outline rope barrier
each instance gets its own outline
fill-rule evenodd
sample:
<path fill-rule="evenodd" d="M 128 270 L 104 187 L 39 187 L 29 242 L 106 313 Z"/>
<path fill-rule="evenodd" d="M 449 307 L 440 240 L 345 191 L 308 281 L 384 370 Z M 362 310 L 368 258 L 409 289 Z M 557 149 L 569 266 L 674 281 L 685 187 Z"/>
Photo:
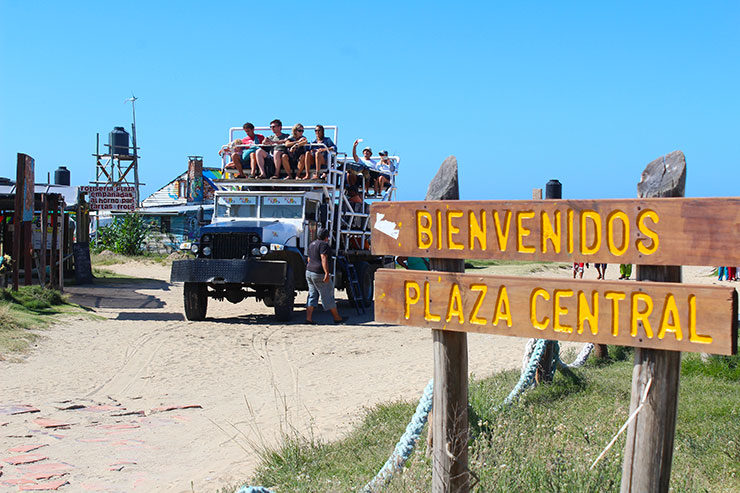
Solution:
<path fill-rule="evenodd" d="M 433 380 L 430 380 L 423 392 L 415 412 L 404 433 L 399 440 L 393 452 L 373 479 L 367 483 L 363 489 L 363 493 L 372 493 L 387 485 L 395 473 L 402 469 L 412 452 L 427 420 L 432 405 L 433 395 Z M 536 372 L 544 353 L 547 341 L 543 339 L 530 339 L 525 347 L 522 371 L 518 382 L 498 409 L 509 405 L 533 384 Z M 551 365 L 551 378 L 558 367 L 577 368 L 583 366 L 593 349 L 595 344 L 589 343 L 584 346 L 572 364 L 568 365 L 560 359 L 560 348 L 556 340 L 554 347 L 553 360 L 556 364 Z M 262 487 L 252 487 L 244 485 L 236 493 L 273 493 L 269 489 Z"/>
<path fill-rule="evenodd" d="M 426 422 L 432 406 L 433 388 L 433 380 L 430 380 L 426 387 L 420 399 L 415 412 L 404 433 L 397 444 L 393 452 L 380 470 L 372 480 L 361 490 L 366 493 L 371 493 L 375 491 L 380 487 L 384 487 L 390 480 L 395 472 L 401 470 L 411 454 Z"/>
<path fill-rule="evenodd" d="M 235 493 L 273 493 L 272 491 L 264 487 L 259 486 L 255 487 L 244 485 Z"/>

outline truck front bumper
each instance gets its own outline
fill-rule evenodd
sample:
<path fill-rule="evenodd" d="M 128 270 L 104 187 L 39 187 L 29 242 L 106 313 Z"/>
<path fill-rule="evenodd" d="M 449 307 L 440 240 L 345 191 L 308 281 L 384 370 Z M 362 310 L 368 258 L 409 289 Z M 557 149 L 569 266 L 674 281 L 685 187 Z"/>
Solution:
<path fill-rule="evenodd" d="M 282 260 L 228 259 L 190 259 L 173 261 L 170 282 L 223 283 L 232 283 L 279 286 L 284 284 L 287 271 L 287 262 Z"/>

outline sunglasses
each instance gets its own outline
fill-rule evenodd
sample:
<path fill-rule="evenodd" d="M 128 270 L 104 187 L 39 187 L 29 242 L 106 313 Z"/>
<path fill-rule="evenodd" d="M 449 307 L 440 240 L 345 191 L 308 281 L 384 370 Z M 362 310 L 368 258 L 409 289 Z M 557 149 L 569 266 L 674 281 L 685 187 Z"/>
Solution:
<path fill-rule="evenodd" d="M 296 131 L 300 133 L 303 133 L 304 131 L 304 129 L 297 129 Z"/>

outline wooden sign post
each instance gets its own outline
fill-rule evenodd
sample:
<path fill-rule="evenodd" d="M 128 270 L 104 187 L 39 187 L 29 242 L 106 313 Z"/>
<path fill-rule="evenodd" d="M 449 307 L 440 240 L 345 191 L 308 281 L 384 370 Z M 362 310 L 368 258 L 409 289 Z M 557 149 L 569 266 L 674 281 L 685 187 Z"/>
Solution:
<path fill-rule="evenodd" d="M 434 377 L 432 431 L 435 443 L 433 447 L 433 476 L 432 491 L 436 493 L 451 491 L 458 492 L 469 492 L 470 482 L 468 471 L 468 441 L 469 431 L 467 406 L 468 402 L 468 367 L 467 334 L 460 332 L 456 333 L 442 330 L 432 330 L 434 353 Z M 426 200 L 459 200 L 458 173 L 457 161 L 454 156 L 450 156 L 443 163 L 429 186 Z M 430 263 L 431 271 L 438 271 L 460 273 L 464 272 L 464 260 L 455 259 L 431 258 Z"/>
<path fill-rule="evenodd" d="M 434 433 L 434 491 L 465 491 L 469 482 L 465 453 L 454 446 L 467 436 L 461 421 L 467 405 L 467 341 L 454 339 L 456 333 L 477 332 L 552 340 L 578 341 L 636 347 L 631 407 L 634 411 L 644 394 L 648 399 L 629 429 L 622 480 L 622 492 L 663 492 L 668 490 L 676 414 L 681 351 L 731 355 L 737 353 L 738 296 L 734 288 L 681 284 L 680 265 L 740 265 L 740 198 L 682 199 L 685 180 L 685 160 L 679 151 L 649 164 L 638 187 L 640 199 L 613 200 L 483 201 L 478 202 L 443 200 L 419 202 L 374 203 L 371 208 L 373 253 L 446 259 L 433 261 L 431 272 L 380 269 L 376 274 L 375 319 L 380 322 L 433 328 L 435 344 Z M 464 274 L 459 266 L 449 264 L 449 259 L 479 258 L 627 263 L 638 263 L 638 281 L 614 282 L 543 278 L 518 278 Z"/>
<path fill-rule="evenodd" d="M 652 381 L 652 386 L 642 409 L 627 428 L 620 493 L 667 492 L 669 488 L 676 420 L 681 356 L 681 352 L 643 348 L 636 348 L 634 358 L 630 414 L 637 408 L 647 385 Z M 642 175 L 638 188 L 638 197 L 683 197 L 685 189 L 686 165 L 682 155 L 673 154 L 649 163 Z M 636 281 L 660 281 L 678 283 L 682 281 L 681 266 L 659 266 L 637 265 Z M 737 322 L 737 302 L 732 313 L 734 326 Z M 735 333 L 730 335 L 736 344 L 737 337 Z"/>

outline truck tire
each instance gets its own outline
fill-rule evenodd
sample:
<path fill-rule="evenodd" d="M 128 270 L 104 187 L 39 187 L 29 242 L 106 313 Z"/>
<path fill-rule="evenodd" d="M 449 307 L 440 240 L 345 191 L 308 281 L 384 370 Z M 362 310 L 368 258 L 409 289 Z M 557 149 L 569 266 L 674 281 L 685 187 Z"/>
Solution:
<path fill-rule="evenodd" d="M 356 263 L 355 264 L 355 269 L 357 274 L 361 292 L 361 298 L 362 306 L 368 307 L 372 304 L 374 295 L 374 276 L 375 270 L 366 261 L 361 261 Z M 346 289 L 349 300 L 353 301 L 354 295 L 347 279 L 348 284 Z"/>
<path fill-rule="evenodd" d="M 286 272 L 286 279 L 284 285 L 275 288 L 273 296 L 274 309 L 276 318 L 279 321 L 289 321 L 292 317 L 294 309 L 295 289 L 295 283 L 292 268 L 288 264 Z"/>
<path fill-rule="evenodd" d="M 191 321 L 200 321 L 204 320 L 206 315 L 208 298 L 207 291 L 207 287 L 205 283 L 198 283 L 186 282 L 184 285 L 184 305 L 186 318 Z"/>

